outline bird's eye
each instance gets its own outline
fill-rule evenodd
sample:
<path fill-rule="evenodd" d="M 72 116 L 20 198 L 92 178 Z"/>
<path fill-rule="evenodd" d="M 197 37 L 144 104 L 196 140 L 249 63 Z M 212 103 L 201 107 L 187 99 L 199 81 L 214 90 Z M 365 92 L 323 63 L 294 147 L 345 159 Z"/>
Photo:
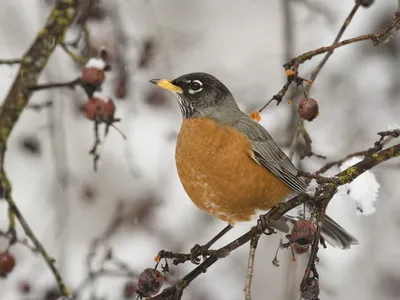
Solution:
<path fill-rule="evenodd" d="M 194 80 L 190 85 L 189 93 L 190 92 L 192 94 L 196 93 L 201 91 L 203 86 L 201 82 L 198 80 Z"/>

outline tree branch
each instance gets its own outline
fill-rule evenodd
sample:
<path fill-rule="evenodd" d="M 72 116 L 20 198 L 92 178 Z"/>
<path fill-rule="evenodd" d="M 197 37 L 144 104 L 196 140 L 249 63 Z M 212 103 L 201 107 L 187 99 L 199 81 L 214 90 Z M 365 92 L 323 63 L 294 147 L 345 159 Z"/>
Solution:
<path fill-rule="evenodd" d="M 43 257 L 56 278 L 59 287 L 62 295 L 69 296 L 70 292 L 65 285 L 55 265 L 55 261 L 49 255 L 35 235 L 21 213 L 18 207 L 14 201 L 11 194 L 12 188 L 11 184 L 4 169 L 4 158 L 8 139 L 23 110 L 27 105 L 32 93 L 30 87 L 35 86 L 41 73 L 45 67 L 51 55 L 58 44 L 62 43 L 66 32 L 74 17 L 75 11 L 76 0 L 58 0 L 53 7 L 44 27 L 37 35 L 31 46 L 23 56 L 20 61 L 20 66 L 16 78 L 11 87 L 0 109 L 0 192 L 9 204 L 9 231 L 15 236 L 15 216 L 16 216 L 26 234 L 32 241 Z"/>
<path fill-rule="evenodd" d="M 251 300 L 251 287 L 253 275 L 254 266 L 255 254 L 259 239 L 260 239 L 260 235 L 259 234 L 257 235 L 251 239 L 249 253 L 248 263 L 248 267 L 245 285 L 244 291 L 245 293 L 245 300 Z"/>

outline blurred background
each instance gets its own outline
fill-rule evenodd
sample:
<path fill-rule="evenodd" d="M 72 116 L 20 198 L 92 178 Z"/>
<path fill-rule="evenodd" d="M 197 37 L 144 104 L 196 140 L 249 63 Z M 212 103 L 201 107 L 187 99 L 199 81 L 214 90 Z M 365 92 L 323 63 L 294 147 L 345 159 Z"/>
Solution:
<path fill-rule="evenodd" d="M 81 107 L 87 99 L 81 90 L 55 89 L 35 93 L 30 104 L 41 104 L 51 101 L 52 106 L 41 109 L 25 109 L 9 140 L 5 166 L 13 185 L 14 197 L 34 231 L 53 257 L 71 291 L 81 286 L 79 299 L 123 299 L 126 282 L 136 282 L 135 276 L 105 276 L 82 285 L 88 275 L 88 254 L 95 239 L 102 236 L 116 216 L 119 204 L 123 203 L 121 222 L 91 257 L 93 270 L 97 270 L 107 248 L 112 248 L 114 257 L 138 274 L 145 268 L 154 266 L 153 257 L 162 249 L 187 253 L 196 243 L 203 244 L 223 228 L 225 224 L 199 211 L 187 197 L 178 179 L 174 159 L 176 137 L 181 121 L 181 114 L 173 96 L 147 83 L 152 78 L 174 78 L 189 72 L 207 72 L 213 74 L 228 86 L 246 113 L 258 109 L 277 93 L 285 82 L 283 63 L 302 53 L 331 43 L 354 4 L 354 0 L 236 0 L 144 0 L 132 1 L 124 0 L 92 1 L 81 0 L 81 20 L 86 21 L 92 50 L 104 46 L 108 50 L 112 71 L 108 73 L 102 92 L 113 97 L 117 107 L 116 117 L 123 119 L 117 126 L 127 137 L 127 141 L 113 128 L 102 144 L 98 172 L 94 172 L 92 158 L 88 153 L 94 142 L 93 123 L 84 118 Z M 312 137 L 314 152 L 327 156 L 329 160 L 338 159 L 349 153 L 371 147 L 377 138 L 376 133 L 399 123 L 400 102 L 399 67 L 400 41 L 395 39 L 391 44 L 374 47 L 370 41 L 338 49 L 327 63 L 311 90 L 311 95 L 319 102 L 320 116 L 305 126 Z M 346 251 L 330 248 L 321 250 L 319 256 L 321 299 L 400 299 L 400 246 L 399 161 L 393 160 L 372 170 L 380 186 L 375 215 L 357 216 L 354 202 L 348 199 L 343 189 L 331 204 L 327 212 L 361 241 L 360 245 Z M 275 235 L 261 238 L 256 255 L 252 294 L 254 299 L 299 299 L 299 284 L 307 258 L 305 254 L 292 263 L 290 251 L 280 250 L 280 268 L 271 265 L 281 236 Z M 45 21 L 54 1 L 36 0 L 1 1 L 0 20 L 0 58 L 18 58 L 28 47 Z M 58 299 L 55 281 L 42 258 L 23 246 L 16 246 L 11 249 L 17 260 L 16 267 L 6 280 L 0 280 L 0 299 Z M 213 266 L 185 290 L 184 299 L 242 299 L 247 267 L 248 244 Z M 380 30 L 388 24 L 397 8 L 397 1 L 378 1 L 369 8 L 360 8 L 345 34 L 347 38 Z M 289 105 L 285 99 L 278 107 L 274 103 L 263 111 L 261 122 L 284 150 L 288 150 L 293 134 L 295 104 Z M 41 78 L 40 83 L 69 81 L 79 76 L 80 69 L 62 49 L 57 48 Z M 4 99 L 18 67 L 2 65 L 0 69 L 0 99 Z M 193 265 L 186 263 L 172 268 L 166 282 L 172 283 L 192 269 Z M 314 171 L 326 162 L 312 156 L 301 161 L 296 161 L 305 171 Z M 306 78 L 323 56 L 318 56 L 300 67 L 300 76 Z M 250 228 L 240 225 L 222 239 L 217 246 L 231 241 Z M 7 230 L 6 205 L 4 200 L 0 205 L 0 229 Z M 67 39 L 74 40 L 81 31 L 78 21 L 70 30 Z M 0 238 L 0 249 L 6 248 L 7 240 Z"/>

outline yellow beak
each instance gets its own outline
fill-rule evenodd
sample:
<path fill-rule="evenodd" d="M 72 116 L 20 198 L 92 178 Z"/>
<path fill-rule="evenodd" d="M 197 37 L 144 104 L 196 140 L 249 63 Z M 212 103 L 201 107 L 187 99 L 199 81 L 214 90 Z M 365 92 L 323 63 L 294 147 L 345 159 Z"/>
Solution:
<path fill-rule="evenodd" d="M 170 80 L 162 79 L 153 79 L 149 81 L 154 84 L 155 84 L 160 87 L 175 93 L 182 94 L 183 92 L 182 88 L 173 84 L 172 83 Z"/>

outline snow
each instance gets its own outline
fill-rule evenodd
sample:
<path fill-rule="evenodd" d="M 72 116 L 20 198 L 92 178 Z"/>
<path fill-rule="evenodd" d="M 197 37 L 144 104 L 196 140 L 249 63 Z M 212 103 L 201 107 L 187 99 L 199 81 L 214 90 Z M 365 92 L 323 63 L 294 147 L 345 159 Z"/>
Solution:
<path fill-rule="evenodd" d="M 370 215 L 376 212 L 376 203 L 378 199 L 378 194 L 380 185 L 376 179 L 375 175 L 370 171 L 366 171 L 350 183 L 341 188 L 345 188 L 348 194 L 354 202 L 356 206 L 357 211 L 357 215 Z M 363 159 L 359 157 L 353 157 L 342 164 L 340 168 L 342 171 L 354 165 Z"/>
<path fill-rule="evenodd" d="M 323 7 L 333 18 L 310 10 L 302 1 L 293 1 L 294 33 L 295 39 L 291 49 L 286 49 L 283 27 L 282 0 L 258 1 L 205 0 L 135 1 L 104 1 L 111 11 L 118 4 L 118 19 L 127 38 L 123 46 L 113 21 L 90 22 L 91 37 L 95 45 L 105 45 L 112 57 L 121 46 L 126 59 L 130 75 L 128 82 L 129 93 L 125 99 L 115 99 L 116 115 L 123 120 L 117 125 L 129 139 L 125 140 L 112 129 L 103 145 L 98 174 L 93 172 L 92 158 L 88 153 L 94 142 L 93 127 L 78 111 L 77 106 L 86 100 L 83 91 L 49 90 L 34 94 L 30 103 L 37 104 L 52 99 L 54 108 L 39 111 L 25 110 L 10 138 L 6 158 L 6 169 L 13 184 L 13 196 L 34 231 L 55 259 L 71 290 L 86 276 L 85 259 L 89 243 L 104 231 L 112 218 L 117 201 L 124 200 L 132 217 L 110 241 L 117 255 L 138 271 L 153 266 L 153 257 L 162 249 L 187 252 L 196 243 L 205 243 L 226 225 L 198 210 L 186 195 L 178 178 L 174 161 L 175 137 L 181 123 L 181 114 L 173 96 L 168 94 L 165 105 L 157 107 L 146 104 L 146 95 L 154 86 L 147 82 L 152 78 L 174 78 L 187 72 L 202 71 L 214 74 L 228 86 L 246 113 L 259 108 L 280 90 L 285 81 L 283 66 L 285 51 L 290 50 L 292 56 L 330 44 L 355 1 L 339 0 L 335 1 L 315 0 L 306 2 Z M 346 252 L 332 248 L 320 249 L 318 268 L 321 280 L 321 299 L 332 300 L 371 299 L 397 299 L 388 294 L 388 275 L 394 283 L 400 277 L 398 259 L 400 243 L 397 238 L 400 209 L 398 198 L 400 191 L 398 166 L 384 163 L 338 191 L 330 203 L 327 213 L 361 242 Z M 337 49 L 313 85 L 311 94 L 319 103 L 321 116 L 305 125 L 313 140 L 313 151 L 328 156 L 329 160 L 338 159 L 349 153 L 369 148 L 378 131 L 398 122 L 399 101 L 398 64 L 399 40 L 397 36 L 390 45 L 374 47 L 368 42 Z M 281 236 L 275 235 L 261 238 L 256 254 L 252 299 L 296 299 L 308 255 L 299 256 L 296 263 L 291 263 L 291 251 L 279 251 L 280 268 L 274 268 L 271 263 Z M 4 1 L 5 8 L 0 11 L 0 58 L 13 58 L 24 53 L 43 24 L 49 11 L 46 1 L 15 0 Z M 219 262 L 190 285 L 183 299 L 242 299 L 248 252 L 247 244 Z M 42 299 L 47 288 L 55 286 L 54 278 L 41 258 L 18 246 L 12 249 L 18 260 L 17 266 L 7 280 L 0 280 L 0 299 Z M 396 9 L 397 1 L 377 1 L 369 10 L 361 8 L 346 32 L 344 38 L 373 32 L 382 27 L 381 16 Z M 291 132 L 289 127 L 292 107 L 285 100 L 278 106 L 273 103 L 263 111 L 261 123 L 284 148 Z M 60 82 L 74 79 L 78 70 L 61 48 L 56 50 L 39 82 Z M 142 41 L 148 38 L 155 38 L 155 56 L 147 70 L 136 69 Z M 121 299 L 121 287 L 125 280 L 103 279 L 97 290 L 113 299 Z M 0 99 L 4 98 L 17 71 L 17 66 L 0 66 Z M 30 155 L 20 147 L 20 140 L 27 135 L 38 139 L 43 149 L 39 156 Z M 103 87 L 103 94 L 113 96 L 119 69 L 112 65 Z M 300 162 L 300 167 L 310 173 L 326 162 L 313 158 L 308 158 Z M 233 240 L 249 228 L 233 228 L 216 246 L 221 246 Z M 16 287 L 20 280 L 29 280 L 33 289 L 31 295 L 22 297 Z M 300 74 L 305 78 L 323 56 L 317 56 L 300 67 Z M 85 200 L 82 194 L 84 185 L 93 186 L 96 195 L 92 201 Z M 186 264 L 178 267 L 171 266 L 179 278 L 193 269 L 194 265 Z M 153 200 L 157 202 L 147 215 L 139 208 Z M 357 205 L 363 205 L 364 217 L 356 217 Z M 0 201 L 0 214 L 6 216 L 6 203 Z M 0 216 L 0 230 L 7 227 L 7 219 Z M 335 175 L 340 170 L 333 167 L 325 176 Z M 71 41 L 76 35 L 76 29 L 67 34 Z M 94 66 L 102 68 L 100 61 L 95 61 Z M 0 238 L 0 250 L 6 242 Z"/>
<path fill-rule="evenodd" d="M 111 99 L 109 95 L 108 96 L 105 92 L 101 92 L 97 91 L 93 93 L 93 97 L 98 98 L 106 102 L 107 102 Z"/>
<path fill-rule="evenodd" d="M 107 66 L 106 62 L 101 58 L 97 58 L 93 57 L 88 60 L 88 61 L 85 65 L 86 68 L 96 68 L 102 70 Z"/>

